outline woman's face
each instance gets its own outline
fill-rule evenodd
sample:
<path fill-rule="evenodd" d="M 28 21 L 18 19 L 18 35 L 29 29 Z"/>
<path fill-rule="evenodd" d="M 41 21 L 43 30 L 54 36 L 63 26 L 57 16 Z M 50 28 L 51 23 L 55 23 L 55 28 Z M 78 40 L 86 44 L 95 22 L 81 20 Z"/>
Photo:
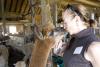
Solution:
<path fill-rule="evenodd" d="M 77 29 L 77 26 L 75 18 L 70 15 L 70 14 L 65 11 L 64 13 L 63 11 L 62 17 L 63 19 L 64 29 L 71 34 L 74 34 Z"/>

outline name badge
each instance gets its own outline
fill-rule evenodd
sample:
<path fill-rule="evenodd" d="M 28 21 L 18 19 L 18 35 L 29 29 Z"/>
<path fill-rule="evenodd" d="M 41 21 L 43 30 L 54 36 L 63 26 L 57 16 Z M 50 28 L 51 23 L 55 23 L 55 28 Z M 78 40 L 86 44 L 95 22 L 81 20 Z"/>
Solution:
<path fill-rule="evenodd" d="M 73 53 L 74 54 L 80 54 L 83 48 L 83 46 L 79 46 L 81 47 L 76 47 L 76 48 Z"/>

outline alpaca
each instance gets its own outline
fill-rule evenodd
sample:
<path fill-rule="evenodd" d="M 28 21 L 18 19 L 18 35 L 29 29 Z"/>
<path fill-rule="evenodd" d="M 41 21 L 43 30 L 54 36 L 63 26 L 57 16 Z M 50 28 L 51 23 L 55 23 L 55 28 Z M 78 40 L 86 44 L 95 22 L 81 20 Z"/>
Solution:
<path fill-rule="evenodd" d="M 30 60 L 29 67 L 46 67 L 48 57 L 51 50 L 55 42 L 54 38 L 49 36 L 48 37 L 48 32 L 49 32 L 54 29 L 54 27 L 52 23 L 49 22 L 44 26 L 43 31 L 45 31 L 44 35 L 45 33 L 45 35 L 41 40 L 41 36 L 37 34 L 37 33 L 35 30 L 36 36 L 37 37 L 35 41 L 35 42 L 32 53 Z M 35 29 L 37 29 L 36 27 Z M 49 28 L 48 29 L 48 27 L 49 27 Z"/>
<path fill-rule="evenodd" d="M 52 38 L 47 38 L 43 40 L 36 40 L 35 45 L 33 49 L 32 56 L 31 58 L 29 67 L 46 67 L 47 60 L 51 49 L 54 44 L 54 39 Z"/>
<path fill-rule="evenodd" d="M 53 25 L 49 26 L 48 25 L 50 25 L 49 23 L 46 28 L 46 26 L 44 30 L 45 30 L 45 36 L 43 37 L 43 39 L 40 36 L 36 34 L 37 37 L 39 37 L 35 40 L 35 42 L 30 60 L 29 67 L 46 67 L 46 64 L 47 64 L 47 59 L 48 59 L 49 54 L 52 48 L 63 38 L 64 35 L 62 35 L 62 33 L 58 33 L 58 35 L 57 36 L 49 36 L 48 33 L 53 29 L 51 26 Z M 48 28 L 49 30 L 45 29 Z M 50 27 L 51 27 L 51 30 Z M 49 28 L 48 27 L 49 27 Z M 47 31 L 46 30 L 47 30 Z"/>
<path fill-rule="evenodd" d="M 24 61 L 18 61 L 15 65 L 14 63 L 15 67 L 26 67 L 26 65 Z"/>

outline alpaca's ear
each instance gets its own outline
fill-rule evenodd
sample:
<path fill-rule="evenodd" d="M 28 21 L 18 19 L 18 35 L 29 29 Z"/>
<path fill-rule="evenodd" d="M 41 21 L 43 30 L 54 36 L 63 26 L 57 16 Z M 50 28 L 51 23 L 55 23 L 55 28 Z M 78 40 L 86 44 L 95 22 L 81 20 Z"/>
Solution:
<path fill-rule="evenodd" d="M 37 25 L 34 25 L 34 29 L 33 30 L 35 38 L 40 39 L 38 40 L 43 40 L 43 36 L 39 29 Z"/>
<path fill-rule="evenodd" d="M 55 28 L 53 24 L 54 23 L 49 22 L 44 26 L 42 32 L 40 29 L 37 25 L 34 24 L 33 29 L 34 34 L 36 38 L 40 40 L 44 40 L 45 36 L 48 37 L 49 36 L 48 33 L 53 32 L 51 31 Z M 44 31 L 45 35 L 43 33 Z"/>

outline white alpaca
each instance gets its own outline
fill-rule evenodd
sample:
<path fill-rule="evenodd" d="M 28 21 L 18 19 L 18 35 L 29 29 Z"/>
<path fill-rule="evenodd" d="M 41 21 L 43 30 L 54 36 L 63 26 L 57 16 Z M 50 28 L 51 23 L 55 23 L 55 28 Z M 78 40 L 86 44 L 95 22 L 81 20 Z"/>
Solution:
<path fill-rule="evenodd" d="M 26 67 L 26 65 L 24 61 L 18 61 L 15 65 L 14 63 L 15 67 Z"/>

